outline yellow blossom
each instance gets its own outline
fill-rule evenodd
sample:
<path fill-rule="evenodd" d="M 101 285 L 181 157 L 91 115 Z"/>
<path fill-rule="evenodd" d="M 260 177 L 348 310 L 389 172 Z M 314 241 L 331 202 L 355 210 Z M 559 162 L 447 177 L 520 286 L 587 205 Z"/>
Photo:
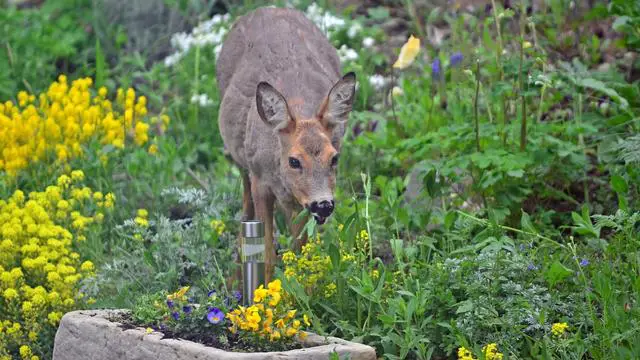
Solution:
<path fill-rule="evenodd" d="M 409 39 L 402 47 L 399 55 L 397 61 L 393 65 L 394 68 L 400 69 L 404 69 L 411 65 L 415 59 L 420 50 L 420 39 L 410 35 Z"/>
<path fill-rule="evenodd" d="M 552 326 L 552 330 L 551 330 L 553 335 L 558 337 L 564 334 L 568 328 L 568 324 L 565 322 L 561 322 L 563 323 L 554 323 Z"/>
<path fill-rule="evenodd" d="M 464 347 L 459 347 L 458 350 L 457 354 L 458 356 L 458 360 L 476 360 L 473 356 L 472 352 Z"/>
<path fill-rule="evenodd" d="M 148 150 L 149 154 L 153 155 L 157 154 L 158 150 L 158 146 L 155 144 L 151 144 Z"/>
<path fill-rule="evenodd" d="M 483 347 L 482 351 L 486 360 L 502 360 L 503 358 L 503 354 L 498 351 L 498 349 L 497 344 L 493 343 L 490 343 Z"/>

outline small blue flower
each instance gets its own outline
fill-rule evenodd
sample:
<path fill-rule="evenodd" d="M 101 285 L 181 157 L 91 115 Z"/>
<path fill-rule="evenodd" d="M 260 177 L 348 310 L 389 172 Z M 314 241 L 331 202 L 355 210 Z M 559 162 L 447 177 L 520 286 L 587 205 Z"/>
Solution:
<path fill-rule="evenodd" d="M 528 265 L 528 270 L 530 271 L 534 271 L 539 269 L 539 267 L 532 263 Z"/>
<path fill-rule="evenodd" d="M 239 291 L 237 290 L 233 292 L 233 295 L 237 302 L 240 302 L 242 299 L 242 293 Z"/>
<path fill-rule="evenodd" d="M 589 263 L 588 259 L 584 258 L 579 262 L 580 266 L 585 267 L 589 265 Z"/>
<path fill-rule="evenodd" d="M 450 66 L 453 67 L 454 67 L 458 65 L 463 61 L 464 57 L 462 53 L 461 52 L 457 52 L 450 56 Z"/>
<path fill-rule="evenodd" d="M 172 314 L 172 316 L 175 320 L 179 320 L 180 316 L 180 314 L 179 313 L 174 311 L 175 312 L 172 312 L 171 316 Z"/>
<path fill-rule="evenodd" d="M 436 58 L 432 63 L 432 77 L 435 79 L 439 79 L 441 74 L 441 63 L 439 58 Z"/>
<path fill-rule="evenodd" d="M 224 320 L 224 318 L 225 314 L 218 308 L 213 308 L 211 309 L 210 309 L 207 315 L 207 319 L 210 323 L 215 324 L 217 324 Z"/>
<path fill-rule="evenodd" d="M 186 314 L 190 314 L 192 311 L 192 307 L 189 305 L 185 305 L 187 306 L 183 306 L 183 312 Z"/>
<path fill-rule="evenodd" d="M 168 307 L 171 308 L 175 307 L 174 306 L 174 302 L 171 300 L 167 300 L 166 302 Z"/>

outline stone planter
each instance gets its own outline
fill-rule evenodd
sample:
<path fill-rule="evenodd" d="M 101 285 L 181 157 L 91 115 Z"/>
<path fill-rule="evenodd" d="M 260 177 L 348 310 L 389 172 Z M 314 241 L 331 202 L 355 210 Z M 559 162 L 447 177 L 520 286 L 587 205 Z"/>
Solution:
<path fill-rule="evenodd" d="M 123 310 L 98 310 L 96 311 L 76 311 L 65 314 L 61 321 L 55 339 L 53 355 L 54 360 L 195 360 L 216 359 L 225 360 L 292 359 L 327 360 L 331 352 L 336 351 L 342 359 L 347 354 L 351 360 L 376 360 L 375 351 L 372 347 L 335 338 L 310 334 L 303 343 L 306 348 L 280 352 L 249 353 L 231 352 L 221 350 L 190 341 L 173 339 L 162 339 L 162 334 L 155 332 L 147 334 L 143 328 L 139 328 L 124 330 L 119 324 L 108 319 L 128 313 Z"/>

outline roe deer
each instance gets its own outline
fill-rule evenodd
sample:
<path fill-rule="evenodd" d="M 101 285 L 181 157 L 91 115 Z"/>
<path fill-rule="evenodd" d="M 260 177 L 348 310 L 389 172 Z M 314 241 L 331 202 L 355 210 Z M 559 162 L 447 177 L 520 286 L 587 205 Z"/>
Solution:
<path fill-rule="evenodd" d="M 278 205 L 284 212 L 294 239 L 298 238 L 304 223 L 292 224 L 292 219 L 305 206 L 320 225 L 333 213 L 337 162 L 346 123 L 353 104 L 356 81 L 354 72 L 342 76 L 337 52 L 317 26 L 297 10 L 278 8 L 260 8 L 241 17 L 234 23 L 223 44 L 217 63 L 217 80 L 222 101 L 219 112 L 219 127 L 226 150 L 236 164 L 243 170 L 243 218 L 261 220 L 265 227 L 265 282 L 271 281 L 276 259 L 273 220 L 274 206 Z M 295 240 L 294 249 L 299 249 L 305 240 Z"/>

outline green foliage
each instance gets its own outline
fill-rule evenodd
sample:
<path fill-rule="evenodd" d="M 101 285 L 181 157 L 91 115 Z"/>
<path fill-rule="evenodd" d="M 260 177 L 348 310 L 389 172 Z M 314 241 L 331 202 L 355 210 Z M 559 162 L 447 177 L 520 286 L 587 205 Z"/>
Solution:
<path fill-rule="evenodd" d="M 42 7 L 35 9 L 18 10 L 12 7 L 0 7 L 0 66 L 3 70 L 0 74 L 0 99 L 10 99 L 21 90 L 44 91 L 52 79 L 59 73 L 66 73 L 82 66 L 87 61 L 84 49 L 90 46 L 91 33 L 87 21 L 91 12 L 91 2 L 87 0 L 54 0 L 45 2 Z"/>
<path fill-rule="evenodd" d="M 106 242 L 101 246 L 107 246 L 112 253 L 111 257 L 101 261 L 101 269 L 96 277 L 85 281 L 85 292 L 99 299 L 96 306 L 110 306 L 131 307 L 136 299 L 129 294 L 151 293 L 174 288 L 187 284 L 201 291 L 223 288 L 225 280 L 233 269 L 231 258 L 235 238 L 233 232 L 225 231 L 219 234 L 212 228 L 211 221 L 217 219 L 230 219 L 229 212 L 238 207 L 237 200 L 231 198 L 229 193 L 219 193 L 209 197 L 202 191 L 194 189 L 181 190 L 177 189 L 169 189 L 162 193 L 166 201 L 173 205 L 167 209 L 183 216 L 172 220 L 162 215 L 154 216 L 147 227 L 130 218 L 115 228 L 111 243 Z M 236 222 L 227 221 L 225 228 L 234 230 Z M 99 255 L 99 250 L 95 249 L 91 251 Z M 140 281 L 143 277 L 148 280 Z"/>
<path fill-rule="evenodd" d="M 636 49 L 640 48 L 640 4 L 634 1 L 614 0 L 608 5 L 608 10 L 616 17 L 611 27 L 616 31 L 625 35 L 625 45 L 631 49 Z"/>

